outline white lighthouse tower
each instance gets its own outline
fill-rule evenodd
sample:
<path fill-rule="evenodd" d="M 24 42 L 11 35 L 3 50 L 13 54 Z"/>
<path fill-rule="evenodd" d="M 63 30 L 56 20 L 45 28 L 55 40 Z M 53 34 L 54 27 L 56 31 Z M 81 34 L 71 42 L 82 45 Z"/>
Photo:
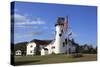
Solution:
<path fill-rule="evenodd" d="M 64 31 L 65 33 L 64 26 L 65 18 L 63 17 L 58 17 L 57 21 L 55 25 L 56 30 L 55 33 L 56 34 L 55 37 L 55 41 L 53 45 L 53 52 L 57 54 L 60 53 L 65 53 L 66 50 L 64 49 L 66 48 L 65 41 L 65 35 Z"/>

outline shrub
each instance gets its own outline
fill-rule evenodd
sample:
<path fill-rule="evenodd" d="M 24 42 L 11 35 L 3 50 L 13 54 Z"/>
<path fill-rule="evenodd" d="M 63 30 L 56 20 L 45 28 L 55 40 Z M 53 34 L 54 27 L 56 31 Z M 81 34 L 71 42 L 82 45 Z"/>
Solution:
<path fill-rule="evenodd" d="M 54 51 L 53 53 L 52 51 L 52 55 L 55 55 Z"/>
<path fill-rule="evenodd" d="M 77 58 L 82 57 L 84 56 L 80 53 L 75 53 L 77 54 L 72 54 L 71 57 L 73 58 Z"/>

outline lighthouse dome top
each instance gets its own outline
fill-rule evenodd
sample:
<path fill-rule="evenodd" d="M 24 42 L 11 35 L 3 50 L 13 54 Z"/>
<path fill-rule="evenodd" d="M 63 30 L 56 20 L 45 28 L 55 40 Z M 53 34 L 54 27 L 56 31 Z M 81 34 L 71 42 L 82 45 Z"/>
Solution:
<path fill-rule="evenodd" d="M 58 17 L 57 20 L 56 24 L 55 25 L 55 26 L 60 25 L 64 25 L 65 18 L 63 17 Z"/>

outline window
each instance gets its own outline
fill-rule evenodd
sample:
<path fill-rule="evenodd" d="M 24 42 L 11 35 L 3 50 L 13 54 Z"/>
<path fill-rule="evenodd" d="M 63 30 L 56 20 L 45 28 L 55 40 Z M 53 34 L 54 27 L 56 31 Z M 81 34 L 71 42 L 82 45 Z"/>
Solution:
<path fill-rule="evenodd" d="M 55 49 L 55 46 L 52 46 L 52 49 Z"/>
<path fill-rule="evenodd" d="M 32 51 L 29 52 L 32 53 Z"/>
<path fill-rule="evenodd" d="M 20 51 L 19 53 L 21 53 Z"/>
<path fill-rule="evenodd" d="M 59 34 L 60 38 L 62 35 L 63 34 Z"/>
<path fill-rule="evenodd" d="M 63 41 L 63 47 L 65 47 L 65 43 Z"/>
<path fill-rule="evenodd" d="M 32 48 L 34 46 L 31 45 L 30 47 Z"/>

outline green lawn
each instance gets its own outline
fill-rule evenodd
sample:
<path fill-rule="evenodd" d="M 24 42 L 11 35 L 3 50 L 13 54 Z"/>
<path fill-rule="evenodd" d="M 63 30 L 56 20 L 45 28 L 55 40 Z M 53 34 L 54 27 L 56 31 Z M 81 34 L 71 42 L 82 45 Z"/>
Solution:
<path fill-rule="evenodd" d="M 72 62 L 86 61 L 96 61 L 97 59 L 97 55 L 95 54 L 84 54 L 83 57 L 73 58 L 64 54 L 60 55 L 54 55 L 40 56 L 15 56 L 15 65 L 23 65 L 36 64 L 46 64 L 55 63 L 59 63 Z"/>

